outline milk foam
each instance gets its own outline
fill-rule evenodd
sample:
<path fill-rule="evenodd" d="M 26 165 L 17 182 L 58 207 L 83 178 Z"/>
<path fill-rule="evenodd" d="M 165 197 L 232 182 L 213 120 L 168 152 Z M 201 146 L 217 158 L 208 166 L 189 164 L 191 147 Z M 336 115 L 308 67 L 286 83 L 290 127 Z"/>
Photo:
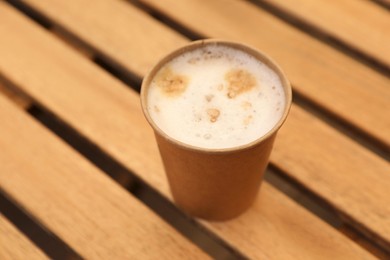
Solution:
<path fill-rule="evenodd" d="M 147 108 L 152 119 L 160 129 L 173 138 L 177 140 L 193 146 L 218 149 L 235 147 L 249 143 L 261 137 L 271 130 L 282 116 L 285 105 L 285 95 L 279 76 L 266 65 L 243 51 L 224 46 L 212 45 L 207 45 L 201 48 L 183 54 L 175 58 L 161 68 L 151 82 L 147 98 Z"/>

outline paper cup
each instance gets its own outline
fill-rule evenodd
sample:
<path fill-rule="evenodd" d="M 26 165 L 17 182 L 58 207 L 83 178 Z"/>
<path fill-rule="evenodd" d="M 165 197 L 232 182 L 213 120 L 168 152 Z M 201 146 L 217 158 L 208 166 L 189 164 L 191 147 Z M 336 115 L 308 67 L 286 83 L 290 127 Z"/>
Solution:
<path fill-rule="evenodd" d="M 276 63 L 266 55 L 248 46 L 238 43 L 214 39 L 196 41 L 174 51 L 159 61 L 143 80 L 141 91 L 141 102 L 144 114 L 154 131 L 174 200 L 179 207 L 190 215 L 210 220 L 221 221 L 236 217 L 250 207 L 257 195 L 269 158 L 277 131 L 281 127 L 287 116 L 291 105 L 292 95 L 291 87 L 285 75 Z M 221 149 L 200 148 L 179 141 L 163 132 L 152 119 L 147 108 L 147 96 L 150 83 L 160 68 L 177 56 L 209 44 L 228 46 L 246 52 L 267 65 L 280 77 L 284 89 L 285 99 L 285 108 L 282 116 L 272 129 L 266 134 L 247 144 L 231 148 Z"/>

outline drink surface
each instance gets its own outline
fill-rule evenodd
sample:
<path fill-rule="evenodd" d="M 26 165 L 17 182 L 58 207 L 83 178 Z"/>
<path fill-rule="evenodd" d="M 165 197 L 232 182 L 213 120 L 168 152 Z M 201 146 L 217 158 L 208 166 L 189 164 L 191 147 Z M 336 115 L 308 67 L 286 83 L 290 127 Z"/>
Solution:
<path fill-rule="evenodd" d="M 216 45 L 207 45 L 200 48 L 184 53 L 165 64 L 155 75 L 150 84 L 147 97 L 147 108 L 152 119 L 161 130 L 171 137 L 186 144 L 202 148 L 219 149 L 236 147 L 247 144 L 261 137 L 270 131 L 278 122 L 284 113 L 285 99 L 283 87 L 279 76 L 268 66 L 247 53 L 231 47 Z"/>

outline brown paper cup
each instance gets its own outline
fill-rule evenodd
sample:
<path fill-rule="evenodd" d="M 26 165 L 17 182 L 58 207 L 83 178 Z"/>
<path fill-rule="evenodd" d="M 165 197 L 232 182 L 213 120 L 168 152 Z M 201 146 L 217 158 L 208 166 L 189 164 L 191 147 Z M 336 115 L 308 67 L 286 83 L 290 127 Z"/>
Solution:
<path fill-rule="evenodd" d="M 228 41 L 210 39 L 197 41 L 172 52 L 158 62 L 143 80 L 141 91 L 141 101 L 144 114 L 154 131 L 170 186 L 173 197 L 177 205 L 190 215 L 210 220 L 227 220 L 235 217 L 242 213 L 251 206 L 258 192 L 277 132 L 285 120 L 290 109 L 292 97 L 291 88 L 286 76 L 275 62 L 264 54 L 248 46 Z M 147 109 L 147 94 L 151 81 L 160 68 L 174 58 L 184 53 L 209 44 L 218 44 L 242 50 L 266 64 L 280 76 L 284 89 L 286 101 L 284 113 L 276 125 L 267 134 L 248 144 L 232 148 L 218 149 L 201 148 L 189 145 L 174 139 L 161 130 L 151 118 Z"/>

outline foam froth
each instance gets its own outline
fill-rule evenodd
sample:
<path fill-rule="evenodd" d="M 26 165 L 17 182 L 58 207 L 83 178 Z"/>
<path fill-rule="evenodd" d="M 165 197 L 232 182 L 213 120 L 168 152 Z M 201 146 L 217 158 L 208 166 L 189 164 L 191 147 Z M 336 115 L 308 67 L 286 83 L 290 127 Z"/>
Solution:
<path fill-rule="evenodd" d="M 250 55 L 240 50 L 225 46 L 215 45 L 208 45 L 183 54 L 175 58 L 161 68 L 152 79 L 147 98 L 147 108 L 152 119 L 162 131 L 177 140 L 197 147 L 218 149 L 235 147 L 249 143 L 261 137 L 271 130 L 282 116 L 285 105 L 284 91 L 279 76 L 270 68 Z"/>

